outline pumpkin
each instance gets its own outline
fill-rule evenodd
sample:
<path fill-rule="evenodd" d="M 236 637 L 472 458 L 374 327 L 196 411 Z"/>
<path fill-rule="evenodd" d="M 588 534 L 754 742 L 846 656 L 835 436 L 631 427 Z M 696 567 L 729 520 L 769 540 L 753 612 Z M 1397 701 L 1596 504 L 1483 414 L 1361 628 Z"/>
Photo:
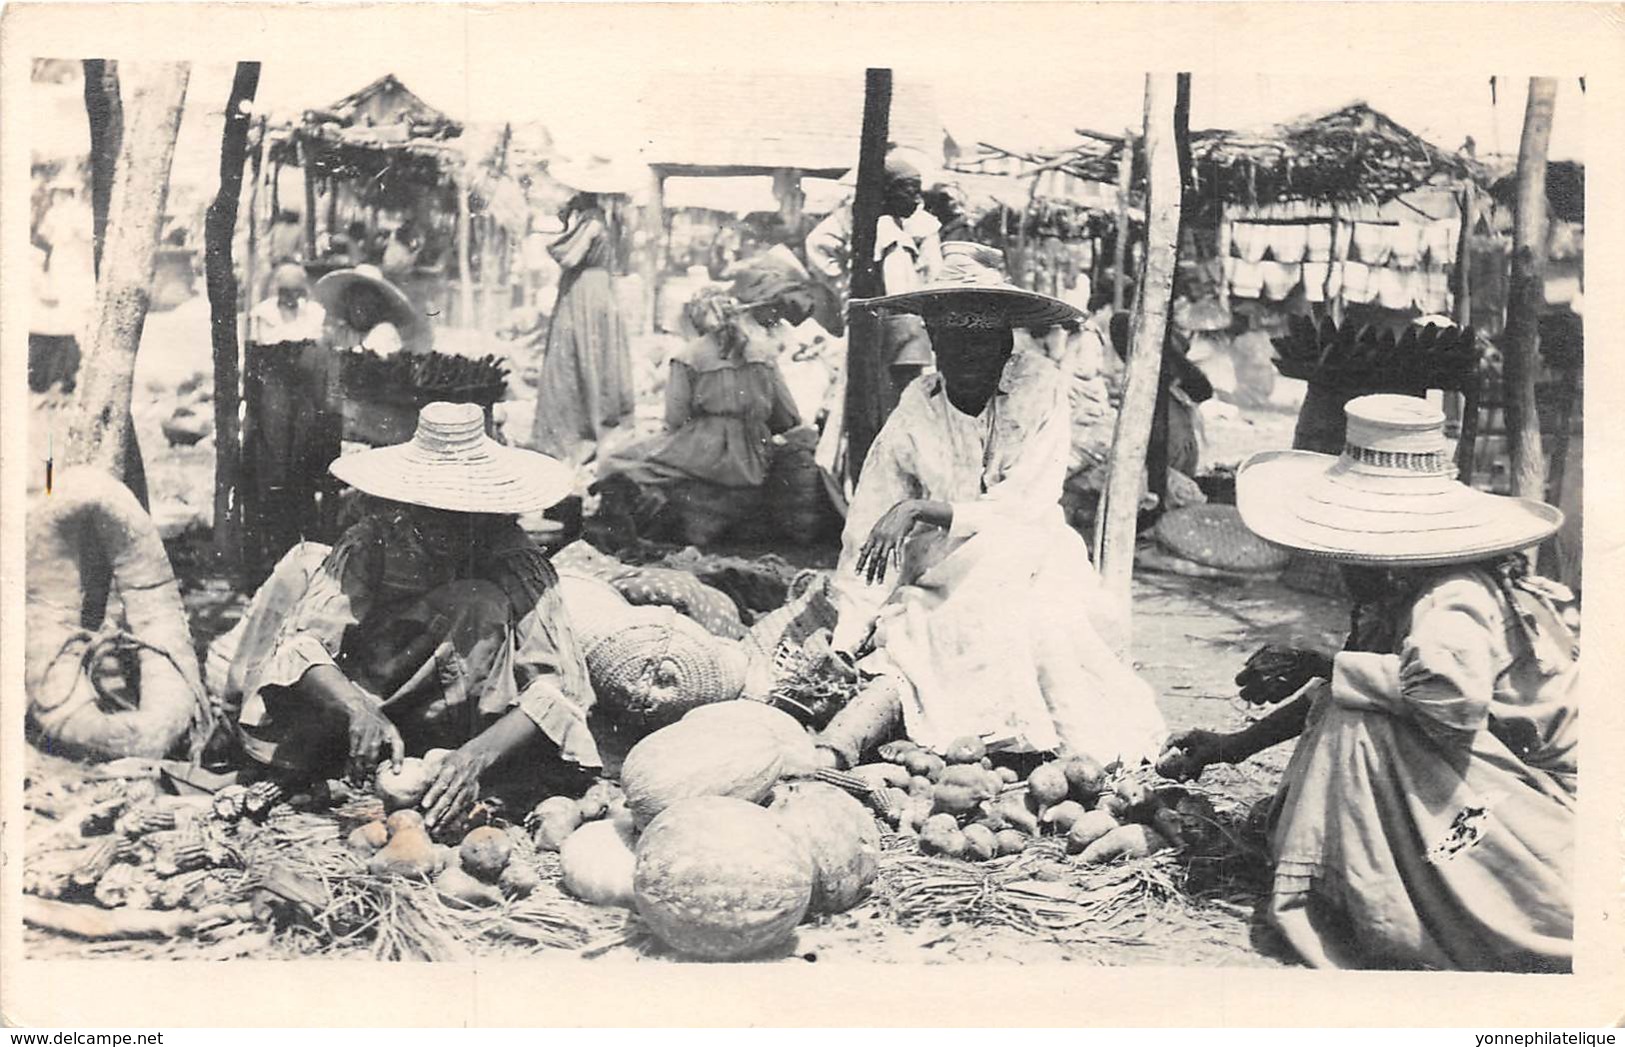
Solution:
<path fill-rule="evenodd" d="M 832 914 L 846 911 L 862 900 L 877 875 L 881 838 L 874 819 L 861 803 L 839 788 L 819 782 L 792 782 L 777 786 L 770 810 L 777 816 L 780 828 L 804 846 L 814 865 L 815 877 L 810 908 L 812 912 Z"/>
<path fill-rule="evenodd" d="M 767 798 L 778 779 L 784 761 L 766 728 L 713 731 L 710 722 L 685 720 L 654 732 L 636 744 L 626 756 L 620 773 L 627 804 L 638 827 L 646 826 L 666 809 L 681 800 L 705 796 L 729 797 L 756 804 Z"/>
<path fill-rule="evenodd" d="M 802 845 L 781 829 L 775 815 L 751 802 L 733 797 L 705 796 L 674 802 L 649 824 L 637 844 L 634 884 L 637 910 L 645 925 L 664 943 L 679 953 L 707 960 L 738 960 L 759 954 L 787 942 L 810 906 L 815 878 L 814 866 Z"/>
<path fill-rule="evenodd" d="M 783 710 L 756 700 L 739 699 L 700 706 L 687 713 L 680 722 L 705 725 L 708 730 L 719 733 L 734 730 L 765 730 L 771 733 L 782 754 L 783 762 L 780 772 L 785 777 L 811 776 L 819 767 L 816 745 L 800 722 Z"/>
<path fill-rule="evenodd" d="M 635 856 L 632 833 L 625 828 L 607 819 L 585 823 L 567 838 L 560 849 L 563 888 L 572 895 L 593 905 L 635 907 L 634 880 Z"/>

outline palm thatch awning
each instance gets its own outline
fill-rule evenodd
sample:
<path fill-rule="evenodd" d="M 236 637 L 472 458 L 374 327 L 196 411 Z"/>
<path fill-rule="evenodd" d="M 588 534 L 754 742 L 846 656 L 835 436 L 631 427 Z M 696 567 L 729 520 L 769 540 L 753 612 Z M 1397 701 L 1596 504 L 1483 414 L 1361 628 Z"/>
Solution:
<path fill-rule="evenodd" d="M 1327 203 L 1383 203 L 1431 183 L 1468 181 L 1488 185 L 1488 171 L 1468 157 L 1433 145 L 1364 102 L 1356 101 L 1331 112 L 1257 131 L 1211 129 L 1194 132 L 1190 138 L 1195 192 L 1201 200 L 1255 206 L 1295 201 Z M 1080 141 L 1064 149 L 1034 153 L 1011 152 L 991 145 L 982 146 L 980 165 L 1001 157 L 1018 157 L 1040 176 L 1051 170 L 1086 182 L 1115 183 L 1125 144 L 1123 137 L 1080 129 Z M 1137 161 L 1130 182 L 1137 192 L 1144 183 L 1143 165 Z"/>

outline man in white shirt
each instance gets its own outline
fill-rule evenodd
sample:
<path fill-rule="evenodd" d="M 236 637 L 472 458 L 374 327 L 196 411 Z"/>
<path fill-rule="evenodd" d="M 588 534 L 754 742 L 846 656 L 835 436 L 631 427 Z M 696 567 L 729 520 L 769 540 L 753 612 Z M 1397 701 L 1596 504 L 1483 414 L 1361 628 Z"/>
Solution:
<path fill-rule="evenodd" d="M 295 263 L 284 263 L 276 267 L 272 275 L 272 295 L 256 305 L 250 314 L 249 341 L 262 345 L 273 345 L 285 342 L 315 341 L 321 338 L 325 317 L 324 307 L 309 298 L 308 282 L 303 267 Z"/>

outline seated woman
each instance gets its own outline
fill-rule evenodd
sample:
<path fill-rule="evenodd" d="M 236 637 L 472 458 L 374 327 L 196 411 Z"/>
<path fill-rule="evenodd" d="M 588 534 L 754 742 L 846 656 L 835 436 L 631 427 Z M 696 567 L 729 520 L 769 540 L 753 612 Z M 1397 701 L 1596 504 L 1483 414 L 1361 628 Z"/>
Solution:
<path fill-rule="evenodd" d="M 327 311 L 327 340 L 334 349 L 363 349 L 387 356 L 400 351 L 425 352 L 431 348 L 432 328 L 403 291 L 388 280 L 376 266 L 365 264 L 328 273 L 315 283 L 314 295 Z"/>
<path fill-rule="evenodd" d="M 1570 968 L 1577 725 L 1577 645 L 1552 602 L 1566 597 L 1558 585 L 1526 575 L 1521 551 L 1554 534 L 1562 515 L 1547 505 L 1477 492 L 1457 482 L 1441 413 L 1419 398 L 1380 394 L 1349 402 L 1347 447 L 1340 458 L 1300 451 L 1261 453 L 1243 466 L 1238 478 L 1238 506 L 1246 525 L 1268 541 L 1341 563 L 1356 603 L 1350 637 L 1335 657 L 1265 647 L 1238 677 L 1244 699 L 1280 701 L 1319 679 L 1305 694 L 1239 733 L 1188 731 L 1176 735 L 1159 766 L 1172 777 L 1193 778 L 1212 762 L 1233 763 L 1301 734 L 1269 814 L 1275 872 L 1268 917 L 1311 966 L 1556 971 Z"/>
<path fill-rule="evenodd" d="M 504 761 L 534 782 L 550 760 L 592 769 L 602 764 L 586 720 L 595 698 L 548 560 L 518 526 L 517 516 L 547 509 L 570 491 L 571 473 L 546 456 L 501 446 L 485 435 L 483 412 L 473 404 L 434 403 L 422 408 L 415 437 L 405 444 L 353 454 L 332 462 L 332 474 L 380 503 L 331 548 L 305 542 L 289 552 L 253 601 L 230 674 L 229 697 L 240 698 L 239 737 L 248 755 L 281 777 L 304 778 L 342 774 L 364 780 L 381 765 L 436 748 L 451 748 L 423 804 L 430 827 L 450 824 L 476 800 L 485 774 Z"/>
<path fill-rule="evenodd" d="M 893 679 L 896 710 L 865 708 L 887 689 L 870 687 L 827 726 L 821 742 L 848 765 L 894 728 L 898 710 L 907 735 L 922 746 L 941 749 L 960 736 L 980 736 L 1009 750 L 1087 754 L 1105 763 L 1154 757 L 1165 730 L 1150 689 L 1112 650 L 1125 631 L 1107 607 L 1082 538 L 1065 524 L 1059 502 L 1069 454 L 1070 415 L 1066 393 L 1055 365 L 1032 351 L 1014 352 L 1013 328 L 1039 329 L 1078 318 L 1077 310 L 1058 300 L 1003 284 L 994 251 L 973 244 L 946 244 L 940 281 L 915 292 L 873 300 L 872 305 L 922 314 L 931 338 L 937 371 L 912 382 L 871 448 L 850 506 L 835 581 L 839 619 L 831 641 L 835 650 L 856 653 L 860 670 Z"/>
<path fill-rule="evenodd" d="M 668 435 L 630 449 L 604 462 L 596 488 L 612 500 L 635 493 L 635 521 L 644 537 L 675 528 L 687 544 L 707 546 L 745 521 L 763 517 L 763 487 L 774 451 L 773 437 L 801 424 L 799 412 L 777 364 L 784 334 L 781 323 L 800 324 L 811 312 L 810 277 L 789 252 L 777 249 L 757 257 L 735 280 L 728 292 L 702 291 L 688 307 L 687 316 L 701 336 L 672 357 L 666 392 L 665 423 Z"/>

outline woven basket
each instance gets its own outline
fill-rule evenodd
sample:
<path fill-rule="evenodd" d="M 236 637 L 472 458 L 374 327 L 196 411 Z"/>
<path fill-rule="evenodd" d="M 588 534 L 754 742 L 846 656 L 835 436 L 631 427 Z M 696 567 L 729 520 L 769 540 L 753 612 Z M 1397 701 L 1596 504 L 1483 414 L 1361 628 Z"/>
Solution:
<path fill-rule="evenodd" d="M 1286 551 L 1257 537 L 1243 524 L 1239 513 L 1233 506 L 1206 504 L 1187 507 L 1165 513 L 1155 526 L 1154 535 L 1161 546 L 1172 554 L 1202 566 L 1228 572 L 1247 573 L 1278 572 L 1286 566 L 1290 556 Z"/>

